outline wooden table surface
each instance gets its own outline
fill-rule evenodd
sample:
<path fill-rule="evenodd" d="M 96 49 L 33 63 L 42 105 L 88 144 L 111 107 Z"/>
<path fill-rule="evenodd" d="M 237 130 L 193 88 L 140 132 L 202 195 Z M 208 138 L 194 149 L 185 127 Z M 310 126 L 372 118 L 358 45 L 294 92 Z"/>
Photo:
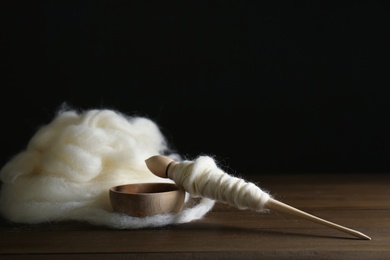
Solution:
<path fill-rule="evenodd" d="M 256 183 L 271 194 L 278 200 L 317 216 L 362 232 L 373 240 L 361 240 L 333 229 L 295 217 L 272 212 L 266 213 L 257 213 L 247 210 L 240 210 L 225 204 L 217 203 L 211 212 L 202 219 L 194 222 L 167 227 L 136 230 L 115 230 L 104 227 L 100 227 L 78 222 L 49 223 L 36 225 L 11 224 L 2 219 L 0 223 L 0 259 L 160 259 L 303 259 L 390 259 L 390 177 L 386 174 L 366 174 L 328 175 L 324 174 L 286 175 L 244 175 L 245 179 Z"/>

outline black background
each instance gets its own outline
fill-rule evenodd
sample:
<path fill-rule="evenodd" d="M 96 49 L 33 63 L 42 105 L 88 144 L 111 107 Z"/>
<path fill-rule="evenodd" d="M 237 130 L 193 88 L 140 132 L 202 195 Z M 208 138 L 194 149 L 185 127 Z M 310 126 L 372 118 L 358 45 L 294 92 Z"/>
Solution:
<path fill-rule="evenodd" d="M 113 0 L 69 1 L 9 1 L 1 4 L 1 63 L 2 69 L 1 136 L 1 165 L 23 149 L 38 127 L 51 121 L 60 105 L 65 103 L 77 109 L 110 108 L 127 114 L 149 117 L 159 125 L 173 147 L 181 154 L 190 158 L 203 154 L 212 155 L 225 166 L 237 172 L 252 173 L 332 173 L 349 174 L 359 172 L 389 172 L 389 100 L 388 59 L 384 56 L 389 47 L 388 9 L 379 1 L 222 1 L 126 1 Z"/>

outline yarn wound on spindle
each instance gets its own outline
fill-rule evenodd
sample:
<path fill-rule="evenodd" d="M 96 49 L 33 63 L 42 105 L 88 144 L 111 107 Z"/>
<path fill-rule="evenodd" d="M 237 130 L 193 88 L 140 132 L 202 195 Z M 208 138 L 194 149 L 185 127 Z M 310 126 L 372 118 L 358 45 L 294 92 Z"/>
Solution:
<path fill-rule="evenodd" d="M 83 111 L 77 111 L 70 109 L 64 109 L 59 111 L 54 119 L 48 124 L 41 127 L 32 137 L 24 150 L 12 157 L 2 168 L 0 172 L 0 179 L 2 183 L 0 194 L 0 212 L 2 216 L 12 222 L 33 224 L 37 223 L 68 220 L 86 221 L 93 224 L 125 229 L 162 226 L 172 224 L 189 222 L 201 218 L 213 208 L 214 201 L 203 197 L 195 206 L 185 208 L 178 214 L 169 214 L 140 218 L 114 213 L 110 204 L 108 191 L 111 187 L 130 183 L 153 182 L 173 182 L 170 180 L 157 177 L 148 170 L 144 162 L 146 158 L 158 154 L 163 154 L 180 161 L 181 155 L 171 152 L 165 138 L 156 123 L 146 117 L 128 116 L 110 109 L 94 109 Z"/>
<path fill-rule="evenodd" d="M 169 177 L 182 187 L 194 197 L 204 197 L 213 199 L 217 201 L 227 203 L 236 207 L 241 210 L 248 209 L 259 211 L 268 211 L 264 206 L 271 196 L 253 183 L 231 175 L 225 172 L 217 166 L 214 160 L 208 156 L 200 156 L 193 161 L 184 161 L 175 165 L 175 168 Z"/>

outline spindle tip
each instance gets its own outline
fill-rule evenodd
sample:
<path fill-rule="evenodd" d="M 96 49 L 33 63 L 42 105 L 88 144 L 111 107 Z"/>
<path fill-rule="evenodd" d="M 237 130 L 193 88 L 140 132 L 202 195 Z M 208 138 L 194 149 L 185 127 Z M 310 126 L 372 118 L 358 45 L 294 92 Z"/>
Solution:
<path fill-rule="evenodd" d="M 156 156 L 149 157 L 149 158 L 145 160 L 145 162 L 149 170 L 154 174 L 159 177 L 163 178 L 167 178 L 167 168 L 170 163 L 174 161 L 174 160 L 166 156 L 158 155 L 154 155 Z"/>
<path fill-rule="evenodd" d="M 371 237 L 368 236 L 358 231 L 356 231 L 355 236 L 360 238 L 364 240 L 371 240 Z"/>

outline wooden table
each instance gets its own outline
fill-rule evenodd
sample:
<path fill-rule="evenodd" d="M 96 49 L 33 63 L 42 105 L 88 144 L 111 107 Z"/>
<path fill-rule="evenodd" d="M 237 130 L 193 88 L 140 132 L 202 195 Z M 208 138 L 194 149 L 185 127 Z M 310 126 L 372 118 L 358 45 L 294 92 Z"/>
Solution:
<path fill-rule="evenodd" d="M 99 227 L 80 222 L 52 223 L 33 225 L 10 224 L 3 219 L 0 224 L 0 259 L 160 259 L 308 259 L 390 259 L 390 177 L 386 174 L 308 175 L 282 175 L 248 175 L 243 178 L 254 182 L 278 199 L 290 205 L 330 221 L 362 232 L 371 237 L 371 241 L 357 239 L 341 232 L 327 227 L 294 217 L 273 212 L 260 214 L 246 210 L 241 211 L 226 204 L 217 203 L 213 210 L 203 219 L 190 223 L 160 228 L 137 230 L 114 230 L 104 227 Z"/>

